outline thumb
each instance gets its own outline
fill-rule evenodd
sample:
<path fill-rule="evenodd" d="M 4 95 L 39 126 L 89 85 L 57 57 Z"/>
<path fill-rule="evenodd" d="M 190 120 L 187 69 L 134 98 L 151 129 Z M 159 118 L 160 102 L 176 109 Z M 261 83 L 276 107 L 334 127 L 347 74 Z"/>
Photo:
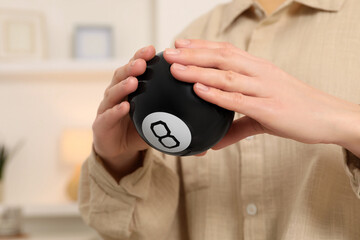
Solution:
<path fill-rule="evenodd" d="M 264 129 L 261 124 L 260 124 L 256 121 L 248 116 L 244 116 L 234 121 L 233 122 L 229 130 L 222 140 L 216 144 L 212 149 L 216 150 L 220 149 L 237 142 L 247 137 L 265 132 Z"/>

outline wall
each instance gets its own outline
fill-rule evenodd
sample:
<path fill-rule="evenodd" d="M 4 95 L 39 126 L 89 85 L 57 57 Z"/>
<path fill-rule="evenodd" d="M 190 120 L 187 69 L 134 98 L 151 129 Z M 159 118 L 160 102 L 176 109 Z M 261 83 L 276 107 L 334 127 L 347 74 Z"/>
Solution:
<path fill-rule="evenodd" d="M 0 9 L 5 10 L 32 10 L 41 12 L 44 16 L 46 20 L 46 25 L 45 32 L 47 40 L 48 57 L 51 59 L 69 59 L 72 55 L 72 43 L 74 28 L 78 25 L 111 25 L 115 34 L 115 57 L 128 57 L 132 55 L 133 51 L 143 46 L 154 43 L 152 15 L 152 0 L 93 0 L 89 1 L 83 0 L 73 0 L 75 1 L 66 0 L 0 0 Z"/>

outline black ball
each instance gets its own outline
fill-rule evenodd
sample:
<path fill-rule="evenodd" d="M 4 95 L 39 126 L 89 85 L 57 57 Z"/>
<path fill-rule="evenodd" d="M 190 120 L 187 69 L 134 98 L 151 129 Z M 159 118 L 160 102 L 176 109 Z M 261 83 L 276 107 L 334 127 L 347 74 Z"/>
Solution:
<path fill-rule="evenodd" d="M 139 134 L 149 145 L 158 150 L 167 154 L 182 156 L 198 154 L 207 150 L 216 144 L 227 132 L 233 120 L 234 112 L 225 109 L 205 101 L 198 97 L 193 90 L 193 84 L 179 81 L 174 78 L 170 72 L 170 64 L 166 62 L 161 52 L 148 62 L 146 70 L 144 74 L 138 77 L 138 89 L 127 97 L 130 103 L 130 116 Z"/>

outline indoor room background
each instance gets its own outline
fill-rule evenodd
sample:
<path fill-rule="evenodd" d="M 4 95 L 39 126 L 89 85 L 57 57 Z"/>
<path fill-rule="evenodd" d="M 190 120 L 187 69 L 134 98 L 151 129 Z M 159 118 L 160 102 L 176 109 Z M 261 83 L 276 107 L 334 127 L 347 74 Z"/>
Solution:
<path fill-rule="evenodd" d="M 176 35 L 193 20 L 213 7 L 228 0 L 185 0 L 179 1 L 167 0 L 20 0 L 0 0 L 0 146 L 11 154 L 6 161 L 0 181 L 1 207 L 14 206 L 20 208 L 23 220 L 21 233 L 30 236 L 60 236 L 65 240 L 67 235 L 73 239 L 90 239 L 95 234 L 82 223 L 76 205 L 76 177 L 79 167 L 91 150 L 91 125 L 94 119 L 98 105 L 102 98 L 104 90 L 109 83 L 116 68 L 126 63 L 137 49 L 152 44 L 159 51 L 171 46 Z M 39 223 L 50 225 L 40 228 Z"/>

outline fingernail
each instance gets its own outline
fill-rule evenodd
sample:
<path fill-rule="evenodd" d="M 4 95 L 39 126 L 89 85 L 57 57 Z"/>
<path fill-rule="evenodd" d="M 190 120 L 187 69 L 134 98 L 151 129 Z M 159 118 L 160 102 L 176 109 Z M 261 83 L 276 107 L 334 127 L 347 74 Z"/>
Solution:
<path fill-rule="evenodd" d="M 176 71 L 177 70 L 182 70 L 182 71 L 187 69 L 187 66 L 181 64 L 175 63 L 174 62 L 173 67 Z"/>
<path fill-rule="evenodd" d="M 144 47 L 140 49 L 140 53 L 144 53 L 147 49 L 149 47 Z"/>
<path fill-rule="evenodd" d="M 119 104 L 115 107 L 119 110 L 122 108 L 123 104 L 121 103 Z"/>
<path fill-rule="evenodd" d="M 200 83 L 196 83 L 195 86 L 198 90 L 205 92 L 209 90 L 210 89 L 206 86 Z"/>
<path fill-rule="evenodd" d="M 177 44 L 185 46 L 186 45 L 188 45 L 192 42 L 190 40 L 186 39 L 180 39 L 176 40 L 176 42 Z"/>
<path fill-rule="evenodd" d="M 166 49 L 165 52 L 166 54 L 171 55 L 175 55 L 180 53 L 180 50 L 178 49 Z"/>
<path fill-rule="evenodd" d="M 128 83 L 130 77 L 129 77 L 125 79 L 121 82 L 123 85 L 124 85 Z"/>
<path fill-rule="evenodd" d="M 135 60 L 131 62 L 130 66 L 134 66 L 137 60 Z"/>

